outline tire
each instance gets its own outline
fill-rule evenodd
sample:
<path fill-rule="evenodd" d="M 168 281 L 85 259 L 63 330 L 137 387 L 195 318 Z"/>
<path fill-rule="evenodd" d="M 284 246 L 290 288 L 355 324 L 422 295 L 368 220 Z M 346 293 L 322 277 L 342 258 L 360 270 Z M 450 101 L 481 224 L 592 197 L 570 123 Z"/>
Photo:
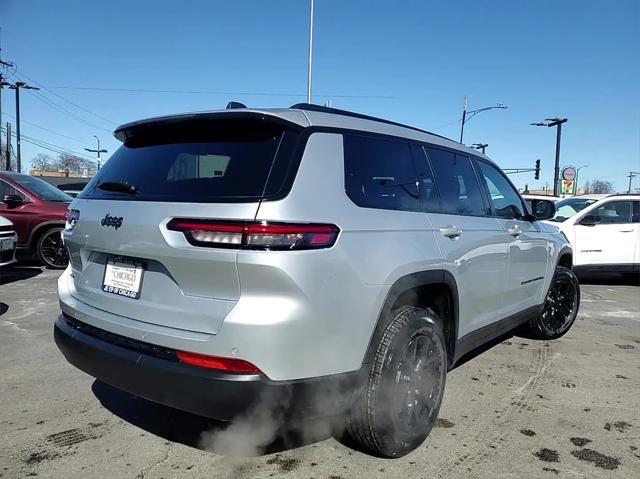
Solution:
<path fill-rule="evenodd" d="M 432 310 L 413 307 L 403 307 L 393 312 L 390 320 L 376 348 L 375 355 L 365 384 L 358 391 L 349 414 L 347 431 L 352 440 L 368 452 L 378 456 L 393 458 L 402 457 L 418 447 L 426 438 L 435 424 L 442 401 L 446 381 L 447 363 L 446 345 L 438 317 Z"/>
<path fill-rule="evenodd" d="M 64 269 L 68 264 L 68 255 L 61 236 L 63 229 L 62 227 L 55 227 L 47 230 L 42 234 L 38 240 L 36 248 L 36 254 L 40 262 L 44 264 L 47 267 L 53 269 Z"/>
<path fill-rule="evenodd" d="M 559 338 L 568 332 L 577 317 L 580 301 L 580 288 L 578 280 L 574 273 L 569 269 L 561 266 L 557 267 L 542 310 L 536 317 L 525 324 L 524 331 L 527 336 L 535 339 L 550 340 Z"/>

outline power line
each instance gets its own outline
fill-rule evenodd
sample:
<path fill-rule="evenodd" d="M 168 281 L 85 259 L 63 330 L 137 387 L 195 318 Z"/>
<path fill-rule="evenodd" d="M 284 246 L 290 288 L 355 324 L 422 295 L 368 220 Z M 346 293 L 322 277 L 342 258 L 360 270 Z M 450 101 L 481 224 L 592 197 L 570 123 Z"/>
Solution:
<path fill-rule="evenodd" d="M 69 86 L 52 86 L 48 88 L 59 89 L 99 91 L 123 92 L 140 93 L 156 93 L 179 94 L 197 94 L 220 95 L 236 95 L 259 96 L 282 97 L 301 97 L 306 98 L 305 94 L 266 92 L 217 91 L 211 90 L 177 90 L 155 89 L 127 88 L 95 87 Z M 396 97 L 389 95 L 346 95 L 324 94 L 315 94 L 316 96 L 338 98 L 365 98 L 388 99 L 393 99 Z"/>
<path fill-rule="evenodd" d="M 111 133 L 111 130 L 104 128 L 94 124 L 88 122 L 83 119 L 75 114 L 56 104 L 56 103 L 42 95 L 42 94 L 31 91 L 29 91 L 30 94 L 44 103 L 63 114 L 87 126 L 104 131 Z"/>
<path fill-rule="evenodd" d="M 18 75 L 27 79 L 31 82 L 35 84 L 64 101 L 89 114 L 101 120 L 114 125 L 117 123 L 115 122 L 95 113 L 60 95 L 49 88 L 45 86 L 34 80 L 16 68 L 16 72 Z"/>
<path fill-rule="evenodd" d="M 22 119 L 21 118 L 21 122 L 50 133 L 76 142 L 85 145 L 87 142 L 52 130 Z M 4 115 L 15 118 L 15 115 L 8 113 L 4 113 Z"/>
<path fill-rule="evenodd" d="M 91 157 L 81 152 L 73 150 L 54 144 L 48 142 L 40 139 L 25 135 L 21 135 L 22 140 L 34 145 L 53 152 L 61 154 L 64 153 L 72 153 L 77 156 L 81 156 L 88 159 L 92 159 Z M 6 132 L 6 128 L 2 127 L 0 129 L 2 132 Z M 17 137 L 16 133 L 12 132 L 12 137 Z"/>

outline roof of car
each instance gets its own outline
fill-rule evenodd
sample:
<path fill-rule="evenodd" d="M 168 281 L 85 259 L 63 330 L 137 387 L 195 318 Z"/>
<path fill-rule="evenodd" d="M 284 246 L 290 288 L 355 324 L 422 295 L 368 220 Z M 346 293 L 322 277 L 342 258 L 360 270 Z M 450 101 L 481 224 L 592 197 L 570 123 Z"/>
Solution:
<path fill-rule="evenodd" d="M 420 141 L 465 151 L 470 154 L 489 159 L 479 151 L 465 146 L 448 138 L 414 127 L 383 119 L 349 111 L 303 103 L 294 105 L 289 108 L 269 108 L 265 109 L 233 108 L 222 110 L 195 112 L 150 118 L 121 125 L 114 131 L 114 136 L 121 141 L 127 139 L 127 130 L 135 129 L 140 126 L 202 119 L 218 119 L 226 117 L 262 117 L 269 116 L 300 128 L 315 127 L 340 128 L 395 136 Z"/>

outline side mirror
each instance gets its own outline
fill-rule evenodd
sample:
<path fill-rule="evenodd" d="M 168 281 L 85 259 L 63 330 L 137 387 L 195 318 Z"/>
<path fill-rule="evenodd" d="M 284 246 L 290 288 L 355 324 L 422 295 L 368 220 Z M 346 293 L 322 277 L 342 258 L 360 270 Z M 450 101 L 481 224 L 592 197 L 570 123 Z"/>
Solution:
<path fill-rule="evenodd" d="M 533 199 L 532 202 L 532 210 L 535 220 L 547 220 L 553 217 L 556 211 L 555 205 L 552 201 L 541 199 Z"/>
<path fill-rule="evenodd" d="M 2 202 L 8 205 L 9 206 L 16 206 L 23 203 L 24 201 L 22 197 L 22 196 L 14 194 L 10 194 L 8 195 L 4 195 Z"/>
<path fill-rule="evenodd" d="M 579 223 L 580 224 L 586 226 L 594 226 L 600 223 L 601 222 L 601 218 L 599 216 L 595 215 L 587 215 L 581 219 Z"/>

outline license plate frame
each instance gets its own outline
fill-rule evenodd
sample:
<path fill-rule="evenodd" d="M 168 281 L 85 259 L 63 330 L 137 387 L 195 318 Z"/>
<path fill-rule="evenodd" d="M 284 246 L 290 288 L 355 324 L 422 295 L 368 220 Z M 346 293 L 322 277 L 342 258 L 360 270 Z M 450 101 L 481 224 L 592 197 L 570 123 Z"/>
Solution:
<path fill-rule="evenodd" d="M 104 292 L 136 300 L 140 298 L 144 276 L 146 269 L 146 263 L 137 259 L 114 256 L 106 257 L 101 288 Z M 132 281 L 127 277 L 115 278 L 113 273 L 119 272 L 124 275 L 136 272 L 136 278 Z M 113 274 L 108 279 L 108 272 Z"/>

